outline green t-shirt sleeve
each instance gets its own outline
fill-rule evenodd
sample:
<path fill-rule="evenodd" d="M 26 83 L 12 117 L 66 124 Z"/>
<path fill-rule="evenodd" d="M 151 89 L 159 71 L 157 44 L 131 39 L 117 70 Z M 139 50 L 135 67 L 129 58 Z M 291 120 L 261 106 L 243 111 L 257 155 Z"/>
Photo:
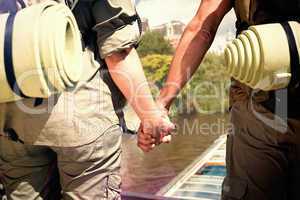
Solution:
<path fill-rule="evenodd" d="M 121 51 L 127 48 L 134 46 L 138 41 L 140 36 L 139 31 L 137 27 L 134 23 L 136 12 L 135 8 L 131 0 L 95 0 L 92 9 L 92 13 L 96 24 L 93 28 L 97 35 L 97 42 L 99 49 L 99 53 L 102 59 L 114 52 Z"/>

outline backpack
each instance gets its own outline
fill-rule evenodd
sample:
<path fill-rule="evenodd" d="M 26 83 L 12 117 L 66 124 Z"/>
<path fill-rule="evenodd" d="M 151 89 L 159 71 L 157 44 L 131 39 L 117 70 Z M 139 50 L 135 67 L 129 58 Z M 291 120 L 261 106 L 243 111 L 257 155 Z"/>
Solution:
<path fill-rule="evenodd" d="M 288 104 L 286 116 L 279 116 L 283 118 L 289 117 L 294 118 L 300 118 L 300 110 L 299 106 L 300 102 L 300 71 L 299 52 L 298 52 L 293 34 L 289 33 L 286 21 L 296 21 L 300 22 L 300 0 L 291 0 L 287 2 L 283 0 L 234 0 L 234 7 L 237 18 L 236 27 L 238 33 L 246 29 L 251 25 L 265 24 L 270 23 L 281 23 L 286 31 L 289 43 L 291 58 L 290 57 L 291 62 L 292 78 L 288 87 L 289 88 L 269 92 L 269 99 L 261 104 L 273 113 L 278 109 L 285 110 L 285 109 L 279 107 L 285 104 Z"/>
<path fill-rule="evenodd" d="M 237 19 L 237 29 L 240 31 L 242 24 L 254 25 L 268 23 L 273 23 L 281 21 L 290 21 L 296 19 L 300 16 L 300 0 L 290 0 L 287 2 L 283 0 L 234 0 L 234 8 L 236 13 Z"/>

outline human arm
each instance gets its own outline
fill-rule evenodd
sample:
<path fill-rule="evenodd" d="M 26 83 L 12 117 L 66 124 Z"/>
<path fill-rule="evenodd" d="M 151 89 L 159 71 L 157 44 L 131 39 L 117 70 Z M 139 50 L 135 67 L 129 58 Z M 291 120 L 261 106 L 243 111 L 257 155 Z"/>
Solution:
<path fill-rule="evenodd" d="M 146 152 L 152 149 L 155 145 L 149 145 L 150 143 L 153 144 L 158 140 L 160 140 L 161 134 L 167 135 L 174 129 L 174 125 L 168 119 L 167 115 L 158 108 L 152 96 L 141 65 L 140 60 L 135 49 L 129 48 L 121 52 L 117 52 L 105 58 L 109 70 L 113 80 L 122 92 L 141 120 L 142 124 L 139 131 L 139 136 L 141 136 L 141 132 L 146 139 L 143 141 L 139 140 L 138 145 Z M 170 136 L 164 138 L 163 142 L 169 142 Z M 154 134 L 154 138 L 150 137 Z"/>
<path fill-rule="evenodd" d="M 127 48 L 120 52 L 115 52 L 105 58 L 109 71 L 115 83 L 122 92 L 137 114 L 142 121 L 149 119 L 154 119 L 159 117 L 163 114 L 158 108 L 153 98 L 142 67 L 140 60 L 136 51 L 134 48 Z"/>
<path fill-rule="evenodd" d="M 217 29 L 222 20 L 225 15 L 232 7 L 231 0 L 202 0 L 200 4 L 199 8 L 196 14 L 186 27 L 184 32 L 181 38 L 172 61 L 166 81 L 165 85 L 161 90 L 160 94 L 157 100 L 160 105 L 168 109 L 178 94 L 192 76 L 199 66 L 204 56 L 213 42 Z"/>
<path fill-rule="evenodd" d="M 101 58 L 104 59 L 107 65 L 111 76 L 114 82 L 126 98 L 137 114 L 143 124 L 147 124 L 147 126 L 143 126 L 143 132 L 159 136 L 161 132 L 168 132 L 169 129 L 172 129 L 173 124 L 169 120 L 166 115 L 162 112 L 158 108 L 152 96 L 146 79 L 143 70 L 140 60 L 134 46 L 138 41 L 139 33 L 130 21 L 135 14 L 135 10 L 132 6 L 130 0 L 126 0 L 117 2 L 115 1 L 107 0 L 105 1 L 97 1 L 94 6 L 94 15 L 96 23 L 94 29 L 97 33 L 97 42 Z"/>

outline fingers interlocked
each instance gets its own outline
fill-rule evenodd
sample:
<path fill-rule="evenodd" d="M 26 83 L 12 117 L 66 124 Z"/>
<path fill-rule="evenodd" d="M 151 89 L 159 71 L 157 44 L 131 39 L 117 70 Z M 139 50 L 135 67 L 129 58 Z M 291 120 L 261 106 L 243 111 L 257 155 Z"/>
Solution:
<path fill-rule="evenodd" d="M 138 135 L 138 145 L 144 152 L 148 152 L 154 148 L 154 147 L 159 145 L 162 143 L 167 143 L 171 142 L 172 137 L 172 133 L 175 129 L 175 126 L 169 119 L 166 115 L 161 115 L 161 117 L 150 119 L 144 120 L 141 124 L 139 128 Z"/>

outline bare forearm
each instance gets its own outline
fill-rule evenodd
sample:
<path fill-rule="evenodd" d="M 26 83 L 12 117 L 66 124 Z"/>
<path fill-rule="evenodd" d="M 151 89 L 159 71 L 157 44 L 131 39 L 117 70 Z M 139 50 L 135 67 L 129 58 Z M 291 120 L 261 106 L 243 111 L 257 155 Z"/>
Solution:
<path fill-rule="evenodd" d="M 187 29 L 184 33 L 180 43 L 175 53 L 175 55 L 170 68 L 166 82 L 160 93 L 159 100 L 163 102 L 167 108 L 169 107 L 173 100 L 191 77 L 195 73 L 207 50 L 211 44 L 211 34 L 203 30 L 199 36 L 194 32 Z"/>
<path fill-rule="evenodd" d="M 141 120 L 152 118 L 158 114 L 157 110 L 158 110 L 150 91 L 149 86 L 145 77 L 141 63 L 135 49 L 128 49 L 121 52 L 114 53 L 114 54 L 106 58 L 105 59 L 112 78 L 124 95 L 137 114 Z"/>
<path fill-rule="evenodd" d="M 204 56 L 211 45 L 213 41 L 215 35 L 219 24 L 226 13 L 230 10 L 231 6 L 231 0 L 203 0 L 196 15 L 188 25 L 183 34 L 179 44 L 177 48 L 172 62 L 170 68 L 165 86 L 162 89 L 158 101 L 168 108 L 173 100 L 191 77 L 195 72 L 199 66 Z"/>

